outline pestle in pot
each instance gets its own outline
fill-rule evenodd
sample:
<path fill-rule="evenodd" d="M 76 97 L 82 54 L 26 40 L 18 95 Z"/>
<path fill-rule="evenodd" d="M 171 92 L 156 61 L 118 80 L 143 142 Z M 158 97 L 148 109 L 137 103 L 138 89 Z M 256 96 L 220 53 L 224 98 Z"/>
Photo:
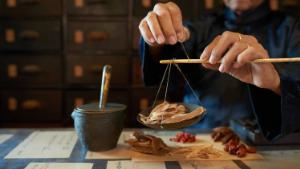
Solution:
<path fill-rule="evenodd" d="M 102 78 L 101 89 L 100 93 L 99 108 L 101 109 L 105 109 L 106 107 L 106 106 L 108 95 L 110 83 L 111 78 L 112 66 L 108 65 L 106 65 L 103 67 Z"/>

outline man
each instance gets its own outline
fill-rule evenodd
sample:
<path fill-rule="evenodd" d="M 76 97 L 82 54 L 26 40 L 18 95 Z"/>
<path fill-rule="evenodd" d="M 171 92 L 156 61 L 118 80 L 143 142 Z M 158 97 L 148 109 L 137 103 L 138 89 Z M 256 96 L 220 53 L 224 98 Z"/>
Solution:
<path fill-rule="evenodd" d="M 191 58 L 200 58 L 209 62 L 205 64 L 192 64 L 180 66 L 195 90 L 202 104 L 207 110 L 206 118 L 194 127 L 203 128 L 210 128 L 220 125 L 227 125 L 231 119 L 243 118 L 253 114 L 257 121 L 262 132 L 267 139 L 272 140 L 300 129 L 300 79 L 291 77 L 286 71 L 280 71 L 280 66 L 270 63 L 249 63 L 256 59 L 274 57 L 293 57 L 300 56 L 300 23 L 298 18 L 288 16 L 282 13 L 271 11 L 267 0 L 224 0 L 225 8 L 223 13 L 207 17 L 194 23 L 183 24 L 180 8 L 172 2 L 156 4 L 154 8 L 140 23 L 139 28 L 142 35 L 141 56 L 145 85 L 157 85 L 161 79 L 165 66 L 159 64 L 159 59 L 184 58 L 185 56 L 180 43 L 183 43 Z M 192 102 L 197 103 L 191 91 L 186 88 L 184 95 L 184 102 Z M 298 72 L 296 76 L 300 77 Z"/>

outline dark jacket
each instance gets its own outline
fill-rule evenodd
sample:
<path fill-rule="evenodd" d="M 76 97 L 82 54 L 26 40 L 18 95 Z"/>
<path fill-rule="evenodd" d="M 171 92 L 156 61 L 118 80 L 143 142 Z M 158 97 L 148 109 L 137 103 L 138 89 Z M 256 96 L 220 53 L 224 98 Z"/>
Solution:
<path fill-rule="evenodd" d="M 280 75 L 281 81 L 281 96 L 277 95 L 271 91 L 266 89 L 262 89 L 252 85 L 243 83 L 227 74 L 222 74 L 217 71 L 205 69 L 200 65 L 195 64 L 181 65 L 180 66 L 190 82 L 200 99 L 201 103 L 198 103 L 191 91 L 186 87 L 184 91 L 183 102 L 202 104 L 207 110 L 207 114 L 205 118 L 193 127 L 202 128 L 210 128 L 221 125 L 227 125 L 231 119 L 235 119 L 247 117 L 254 115 L 262 132 L 267 139 L 271 140 L 293 132 L 299 131 L 300 127 L 300 63 L 279 64 L 274 64 Z M 300 57 L 300 23 L 299 18 L 295 17 L 279 12 L 270 11 L 269 5 L 265 2 L 260 6 L 253 10 L 247 12 L 238 18 L 234 12 L 227 8 L 225 8 L 223 13 L 208 16 L 195 22 L 186 24 L 189 28 L 191 32 L 191 38 L 187 41 L 184 44 L 191 58 L 198 58 L 207 44 L 211 42 L 213 38 L 227 30 L 255 36 L 268 52 L 270 57 Z M 157 85 L 161 80 L 166 65 L 160 65 L 157 60 L 150 56 L 148 50 L 149 46 L 142 39 L 140 48 L 144 81 L 146 85 Z M 180 44 L 175 45 L 165 45 L 160 58 L 186 58 Z M 174 74 L 171 79 L 174 87 L 178 82 L 178 77 Z"/>

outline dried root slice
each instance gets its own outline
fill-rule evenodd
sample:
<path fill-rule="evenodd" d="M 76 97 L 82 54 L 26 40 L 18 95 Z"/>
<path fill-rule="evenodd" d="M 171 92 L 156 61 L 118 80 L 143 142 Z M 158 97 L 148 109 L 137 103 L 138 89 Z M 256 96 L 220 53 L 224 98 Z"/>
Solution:
<path fill-rule="evenodd" d="M 135 137 L 134 139 L 130 139 L 125 141 L 127 143 L 132 146 L 133 150 L 139 152 L 148 154 L 161 155 L 168 153 L 171 149 L 171 148 L 166 145 L 161 139 L 151 135 L 147 135 L 141 132 L 134 132 L 133 136 Z"/>
<path fill-rule="evenodd" d="M 189 113 L 181 114 L 177 114 L 169 118 L 163 120 L 162 122 L 163 124 L 176 123 L 181 122 L 183 121 L 192 119 L 201 115 L 205 110 L 203 107 L 199 107 L 193 111 Z"/>
<path fill-rule="evenodd" d="M 256 149 L 247 145 L 243 144 L 240 144 L 240 139 L 230 128 L 226 127 L 216 127 L 218 128 L 214 128 L 212 133 L 211 136 L 212 137 L 214 141 L 218 142 L 219 141 L 223 141 L 221 142 L 225 145 L 224 147 L 224 151 L 228 152 L 229 154 L 236 155 L 241 158 L 246 156 L 248 152 L 249 153 L 256 153 Z"/>
<path fill-rule="evenodd" d="M 150 116 L 146 116 L 139 113 L 140 119 L 144 124 L 165 124 L 178 123 L 183 121 L 192 119 L 198 116 L 202 115 L 205 110 L 203 107 L 199 107 L 191 112 L 188 111 L 190 111 L 185 105 L 177 103 L 173 103 L 163 102 L 164 103 L 158 105 L 153 109 L 149 115 Z"/>

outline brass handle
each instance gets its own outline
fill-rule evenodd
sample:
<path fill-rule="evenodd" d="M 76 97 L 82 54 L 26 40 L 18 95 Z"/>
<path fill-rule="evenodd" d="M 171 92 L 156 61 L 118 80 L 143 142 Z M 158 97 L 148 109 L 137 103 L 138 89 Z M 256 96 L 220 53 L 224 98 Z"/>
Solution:
<path fill-rule="evenodd" d="M 31 75 L 40 73 L 42 70 L 38 65 L 25 65 L 22 70 L 23 73 L 27 74 L 31 74 Z"/>
<path fill-rule="evenodd" d="M 88 40 L 91 41 L 98 41 L 100 42 L 108 39 L 109 37 L 108 33 L 107 32 L 99 31 L 91 31 L 93 32 L 89 32 L 88 36 Z"/>
<path fill-rule="evenodd" d="M 23 5 L 35 5 L 40 3 L 40 0 L 20 0 L 19 3 Z"/>
<path fill-rule="evenodd" d="M 31 30 L 25 30 L 20 33 L 20 37 L 25 40 L 35 40 L 39 38 L 40 36 L 39 32 Z"/>
<path fill-rule="evenodd" d="M 107 4 L 108 4 L 108 0 L 86 0 L 86 4 L 89 5 L 102 4 L 102 5 Z"/>
<path fill-rule="evenodd" d="M 28 99 L 30 100 L 27 100 L 21 103 L 21 105 L 22 109 L 27 110 L 37 110 L 42 108 L 42 103 L 40 101 L 32 99 Z"/>

